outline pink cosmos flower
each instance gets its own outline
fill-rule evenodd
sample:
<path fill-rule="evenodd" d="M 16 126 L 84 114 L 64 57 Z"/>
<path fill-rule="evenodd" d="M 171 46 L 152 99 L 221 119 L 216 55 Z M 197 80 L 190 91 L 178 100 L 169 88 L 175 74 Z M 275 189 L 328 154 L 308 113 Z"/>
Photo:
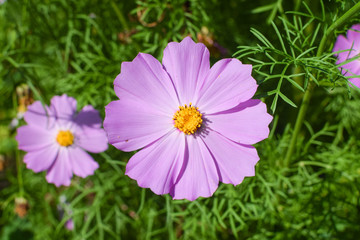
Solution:
<path fill-rule="evenodd" d="M 349 50 L 334 55 L 337 56 L 338 60 L 335 64 L 339 64 L 349 59 L 353 58 L 357 56 L 359 58 L 352 61 L 341 66 L 339 69 L 344 72 L 344 76 L 349 76 L 360 75 L 360 24 L 352 26 L 350 30 L 347 31 L 347 36 L 340 35 L 338 36 L 334 46 L 333 52 L 344 50 Z M 360 78 L 351 78 L 349 79 L 355 86 L 360 87 Z"/>
<path fill-rule="evenodd" d="M 57 186 L 64 185 L 69 186 L 73 174 L 84 178 L 89 175 L 92 175 L 99 165 L 86 151 L 97 153 L 105 151 L 108 147 L 106 133 L 101 127 L 101 119 L 98 112 L 90 105 L 85 106 L 77 115 L 76 110 L 77 103 L 75 99 L 64 94 L 61 96 L 54 96 L 51 100 L 51 106 L 42 106 L 41 102 L 37 101 L 30 105 L 24 116 L 27 125 L 18 128 L 16 137 L 20 149 L 29 152 L 23 157 L 28 169 L 32 169 L 35 173 L 47 170 L 46 178 L 48 182 L 53 183 Z"/>
<path fill-rule="evenodd" d="M 65 226 L 66 229 L 70 231 L 74 230 L 74 223 L 73 219 L 69 219 L 71 220 L 66 221 Z"/>
<path fill-rule="evenodd" d="M 259 100 L 251 99 L 259 86 L 251 76 L 252 66 L 242 64 L 238 59 L 223 59 L 210 68 L 209 51 L 203 44 L 196 44 L 188 36 L 180 43 L 170 42 L 164 51 L 162 64 L 150 55 L 141 53 L 131 62 L 122 62 L 121 72 L 114 81 L 115 93 L 121 100 L 110 102 L 106 107 L 106 116 L 104 122 L 104 128 L 108 135 L 109 143 L 123 151 L 133 151 L 141 148 L 129 161 L 126 167 L 126 174 L 137 181 L 139 186 L 150 189 L 157 194 L 169 193 L 175 199 L 184 199 L 193 200 L 199 197 L 210 197 L 217 188 L 219 181 L 236 185 L 241 183 L 245 176 L 254 176 L 254 167 L 259 159 L 256 149 L 250 145 L 267 138 L 269 132 L 268 125 L 273 118 L 267 113 L 266 105 Z"/>

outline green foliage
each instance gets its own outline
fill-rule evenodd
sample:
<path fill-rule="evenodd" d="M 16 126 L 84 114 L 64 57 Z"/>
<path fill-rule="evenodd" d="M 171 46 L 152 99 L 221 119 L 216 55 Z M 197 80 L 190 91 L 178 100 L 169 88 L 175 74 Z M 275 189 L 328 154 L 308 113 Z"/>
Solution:
<path fill-rule="evenodd" d="M 327 38 L 325 51 L 319 53 L 320 43 L 329 26 L 354 5 L 357 1 L 326 0 L 322 1 L 242 0 L 219 1 L 177 0 L 99 1 L 51 0 L 7 0 L 0 8 L 0 162 L 5 159 L 5 170 L 0 172 L 0 239 L 241 239 L 354 239 L 359 234 L 360 214 L 360 169 L 359 154 L 360 95 L 357 89 L 348 86 L 347 78 L 341 74 L 331 51 L 336 35 L 343 33 L 353 24 L 360 22 L 359 15 L 355 15 Z M 126 163 L 132 154 L 120 152 L 111 146 L 108 151 L 94 156 L 100 166 L 94 175 L 84 179 L 75 177 L 70 187 L 57 188 L 46 182 L 44 173 L 35 174 L 21 163 L 24 152 L 17 151 L 14 137 L 17 131 L 9 126 L 18 113 L 19 106 L 17 88 L 26 84 L 32 92 L 28 98 L 48 103 L 52 96 L 65 93 L 76 98 L 80 107 L 90 103 L 104 115 L 104 106 L 114 99 L 113 82 L 123 61 L 130 61 L 140 52 L 151 53 L 160 60 L 163 50 L 169 41 L 179 41 L 189 34 L 194 39 L 209 38 L 219 45 L 208 44 L 214 61 L 232 54 L 242 61 L 253 65 L 253 76 L 260 85 L 257 96 L 267 102 L 274 116 L 269 138 L 256 145 L 261 159 L 257 165 L 255 177 L 247 178 L 238 186 L 220 184 L 213 197 L 194 201 L 172 200 L 169 195 L 157 196 L 149 190 L 138 187 L 136 182 L 124 175 Z M 302 130 L 298 136 L 290 164 L 284 164 L 284 158 L 294 131 L 293 124 L 304 94 L 311 82 L 316 85 Z M 16 199 L 21 196 L 28 201 L 27 214 L 22 219 L 14 212 Z M 74 222 L 74 228 L 71 232 L 64 227 L 71 218 Z"/>
<path fill-rule="evenodd" d="M 335 66 L 332 52 L 317 56 L 317 52 L 321 33 L 327 27 L 324 3 L 320 0 L 321 6 L 321 16 L 316 16 L 304 1 L 304 6 L 307 12 L 299 12 L 289 11 L 287 15 L 279 16 L 278 21 L 279 24 L 271 23 L 273 30 L 270 34 L 278 37 L 275 47 L 261 32 L 253 28 L 249 31 L 261 42 L 255 46 L 240 46 L 238 51 L 234 54 L 240 59 L 249 56 L 248 59 L 253 63 L 253 67 L 256 73 L 261 76 L 257 79 L 262 83 L 269 81 L 276 81 L 276 84 L 270 84 L 277 87 L 275 89 L 266 91 L 266 96 L 270 96 L 274 95 L 270 110 L 275 111 L 278 103 L 279 97 L 284 101 L 293 107 L 298 107 L 291 99 L 286 96 L 286 90 L 282 90 L 287 83 L 291 85 L 297 90 L 303 92 L 307 87 L 309 80 L 313 81 L 318 85 L 326 84 L 334 87 L 338 85 L 346 85 L 338 82 L 341 80 L 346 83 L 346 79 L 338 70 L 337 66 Z M 263 55 L 263 59 L 252 58 L 252 55 L 259 55 Z M 287 16 L 292 18 L 291 22 Z M 281 26 L 282 31 L 278 30 Z"/>

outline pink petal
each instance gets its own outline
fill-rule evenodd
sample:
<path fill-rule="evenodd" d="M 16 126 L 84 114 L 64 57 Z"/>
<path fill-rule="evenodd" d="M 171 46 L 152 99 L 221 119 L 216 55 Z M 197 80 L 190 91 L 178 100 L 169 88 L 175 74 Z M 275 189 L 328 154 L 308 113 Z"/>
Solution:
<path fill-rule="evenodd" d="M 185 157 L 183 165 L 182 170 L 174 187 L 170 194 L 172 195 L 174 199 L 187 199 L 191 201 L 195 200 L 199 197 L 210 197 L 214 193 L 218 186 L 219 178 L 214 160 L 209 151 L 203 142 L 200 138 L 196 138 L 192 135 L 186 137 L 187 141 L 188 153 Z"/>
<path fill-rule="evenodd" d="M 89 105 L 85 106 L 84 106 L 82 110 L 78 113 L 74 120 L 75 122 L 76 123 L 81 126 L 85 126 L 97 128 L 100 128 L 102 120 L 98 111 L 93 108 L 93 106 Z"/>
<path fill-rule="evenodd" d="M 105 108 L 106 115 L 104 122 L 104 128 L 108 135 L 109 143 L 113 145 L 117 148 L 124 151 L 133 151 L 147 145 L 160 138 L 174 128 L 172 117 L 173 112 L 167 113 L 170 115 L 165 115 L 160 111 L 150 105 L 145 105 L 140 101 L 125 97 L 123 99 L 109 103 Z M 176 110 L 172 111 L 175 113 Z"/>
<path fill-rule="evenodd" d="M 24 162 L 25 162 L 28 169 L 32 169 L 35 172 L 40 172 L 49 169 L 52 165 L 57 156 L 59 149 L 59 147 L 55 144 L 53 144 L 40 150 L 29 152 L 24 156 Z"/>
<path fill-rule="evenodd" d="M 55 115 L 58 121 L 63 124 L 64 123 L 68 123 L 69 121 L 73 121 L 74 114 L 76 113 L 76 109 L 77 103 L 75 99 L 71 97 L 69 97 L 65 94 L 61 95 L 63 96 L 54 96 L 51 100 L 51 104 L 50 108 L 51 110 Z"/>
<path fill-rule="evenodd" d="M 219 174 L 219 178 L 221 182 L 226 183 L 230 183 L 235 185 L 240 184 L 243 180 L 245 176 L 255 176 L 255 169 L 254 167 L 259 159 L 256 149 L 252 146 L 239 144 L 234 142 L 214 131 L 208 131 L 206 136 L 202 137 L 204 142 L 214 158 L 216 162 L 216 164 Z"/>
<path fill-rule="evenodd" d="M 353 25 L 347 32 L 347 37 L 351 42 L 353 41 L 355 46 L 354 48 L 359 50 L 360 42 L 360 24 L 355 24 L 357 25 Z"/>
<path fill-rule="evenodd" d="M 74 230 L 74 223 L 73 219 L 68 219 L 70 220 L 66 221 L 65 226 L 66 229 L 71 231 Z"/>
<path fill-rule="evenodd" d="M 130 159 L 126 167 L 126 175 L 137 181 L 138 185 L 145 188 L 150 188 L 155 194 L 164 194 L 169 193 L 176 182 L 180 171 L 183 166 L 184 158 L 187 154 L 185 147 L 185 135 L 177 130 L 175 130 L 137 153 Z"/>
<path fill-rule="evenodd" d="M 137 101 L 145 107 L 151 106 L 165 113 L 171 112 L 179 106 L 177 95 L 172 82 L 168 75 L 159 61 L 150 55 L 149 54 L 139 53 L 132 62 L 123 62 L 121 66 L 121 73 L 115 78 L 114 85 L 115 92 L 120 99 L 132 99 Z"/>
<path fill-rule="evenodd" d="M 340 64 L 347 60 L 355 57 L 360 54 L 360 32 L 353 31 L 352 29 L 359 31 L 360 29 L 360 24 L 352 26 L 353 27 L 347 31 L 347 39 L 343 35 L 339 35 L 335 43 L 333 51 L 349 50 L 347 51 L 335 54 L 338 58 L 336 64 Z M 360 75 L 360 59 L 356 59 L 338 68 L 344 76 Z M 355 86 L 360 87 L 360 78 L 348 78 Z"/>
<path fill-rule="evenodd" d="M 25 112 L 24 117 L 25 121 L 30 125 L 35 125 L 43 128 L 50 127 L 53 125 L 54 119 L 48 116 L 54 115 L 50 112 L 50 110 L 48 106 L 43 106 L 40 101 L 36 101 L 28 107 L 27 111 Z"/>
<path fill-rule="evenodd" d="M 104 130 L 100 128 L 95 128 L 83 126 L 84 127 L 81 127 L 77 128 L 76 135 L 77 136 L 76 145 L 79 146 L 87 151 L 95 153 L 99 153 L 105 151 L 108 147 L 108 141 L 107 136 Z"/>
<path fill-rule="evenodd" d="M 360 75 L 360 60 L 355 60 L 339 67 L 339 69 L 344 76 L 350 77 L 356 75 Z M 349 78 L 348 80 L 354 84 L 356 86 L 360 88 L 360 78 Z"/>
<path fill-rule="evenodd" d="M 201 43 L 196 44 L 190 37 L 185 37 L 180 43 L 172 42 L 168 44 L 164 51 L 163 60 L 162 62 L 166 70 L 170 75 L 180 99 L 180 105 L 188 104 L 194 101 L 194 97 L 198 92 L 204 81 L 204 79 L 210 68 L 209 56 L 209 52 L 205 45 Z"/>
<path fill-rule="evenodd" d="M 360 88 L 360 78 L 353 78 L 349 79 L 353 84 L 359 88 Z"/>
<path fill-rule="evenodd" d="M 337 54 L 336 54 L 338 58 L 337 64 L 341 63 L 348 59 L 352 58 L 360 54 L 360 24 L 356 24 L 358 25 L 353 25 L 347 32 L 347 37 L 346 39 L 343 35 L 339 35 L 336 40 L 333 51 L 350 50 Z"/>
<path fill-rule="evenodd" d="M 57 158 L 56 159 L 52 166 L 48 171 L 46 177 L 47 181 L 54 184 L 58 187 L 62 185 L 67 186 L 69 186 L 71 182 L 72 175 L 72 171 L 71 164 L 69 158 L 69 151 L 68 149 L 64 147 L 60 147 Z"/>
<path fill-rule="evenodd" d="M 341 66 L 340 68 L 345 76 L 351 76 L 360 74 L 360 58 L 359 60 L 355 60 Z"/>
<path fill-rule="evenodd" d="M 259 100 L 251 99 L 239 105 L 232 109 L 219 113 L 212 115 L 207 115 L 206 117 L 209 122 L 209 127 L 213 130 L 234 141 L 239 143 L 246 144 L 254 144 L 268 137 L 269 133 L 269 129 L 268 126 L 272 119 L 272 116 L 267 113 L 266 105 Z"/>
<path fill-rule="evenodd" d="M 99 167 L 98 163 L 95 161 L 93 159 L 90 155 L 80 148 L 75 147 L 70 149 L 69 150 L 69 158 L 72 166 L 72 170 L 74 174 L 80 177 L 84 178 L 90 175 L 93 175 L 95 170 Z"/>
<path fill-rule="evenodd" d="M 353 54 L 350 52 L 355 52 L 351 50 L 353 46 L 352 42 L 347 40 L 343 35 L 339 35 L 336 40 L 335 44 L 334 45 L 333 52 L 345 50 L 349 50 L 350 51 L 346 51 L 336 54 L 338 58 L 337 64 L 339 64 L 345 61 L 350 58 L 350 54 Z"/>
<path fill-rule="evenodd" d="M 233 58 L 231 59 L 224 59 L 217 62 L 211 69 L 205 80 L 205 82 L 199 93 L 199 99 L 195 103 L 199 108 L 200 111 L 209 114 L 229 109 L 236 106 L 241 102 L 249 100 L 255 93 L 258 86 L 256 82 L 251 76 L 252 66 L 243 64 L 238 60 Z"/>
<path fill-rule="evenodd" d="M 18 142 L 18 148 L 24 151 L 34 151 L 42 149 L 52 144 L 56 141 L 56 136 L 55 136 L 53 131 L 49 131 L 44 128 L 41 128 L 35 125 L 24 125 L 26 126 L 22 126 L 17 129 L 17 134 L 16 139 Z"/>

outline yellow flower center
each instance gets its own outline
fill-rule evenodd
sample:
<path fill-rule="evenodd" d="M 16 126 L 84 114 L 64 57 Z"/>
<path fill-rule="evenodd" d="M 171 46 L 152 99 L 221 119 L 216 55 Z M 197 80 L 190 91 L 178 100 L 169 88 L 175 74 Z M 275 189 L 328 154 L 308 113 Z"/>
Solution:
<path fill-rule="evenodd" d="M 174 126 L 186 134 L 193 134 L 195 133 L 197 129 L 201 127 L 203 121 L 202 118 L 202 114 L 199 112 L 197 107 L 192 106 L 191 102 L 188 107 L 185 103 L 185 106 L 180 106 L 176 113 L 175 113 L 173 118 L 174 122 Z"/>
<path fill-rule="evenodd" d="M 74 139 L 74 135 L 69 131 L 64 131 L 60 130 L 56 138 L 56 141 L 62 146 L 67 147 L 73 144 Z"/>

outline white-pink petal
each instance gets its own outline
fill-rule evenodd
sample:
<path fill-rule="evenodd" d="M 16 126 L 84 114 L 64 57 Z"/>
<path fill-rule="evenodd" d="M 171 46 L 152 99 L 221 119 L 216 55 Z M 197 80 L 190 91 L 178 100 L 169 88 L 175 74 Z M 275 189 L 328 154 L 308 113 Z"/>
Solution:
<path fill-rule="evenodd" d="M 174 128 L 173 124 L 172 115 L 165 115 L 160 111 L 150 105 L 144 105 L 143 103 L 130 98 L 125 98 L 120 100 L 111 102 L 105 107 L 106 116 L 104 122 L 104 128 L 108 135 L 109 143 L 113 145 L 117 148 L 124 151 L 133 151 L 146 146 L 169 132 Z"/>
<path fill-rule="evenodd" d="M 210 197 L 214 193 L 218 186 L 219 178 L 215 162 L 209 151 L 203 142 L 199 137 L 196 138 L 192 135 L 186 136 L 188 153 L 185 157 L 182 169 L 178 177 L 178 180 L 174 186 L 173 190 L 171 193 L 174 199 L 187 199 L 191 201 L 195 200 L 199 197 Z"/>
<path fill-rule="evenodd" d="M 139 53 L 132 62 L 123 62 L 121 66 L 121 73 L 116 78 L 114 82 L 114 89 L 116 94 L 121 100 L 126 99 L 132 99 L 139 102 L 145 107 L 150 106 L 164 113 L 169 113 L 179 106 L 178 98 L 172 82 L 167 73 L 163 68 L 160 62 L 149 54 Z"/>
<path fill-rule="evenodd" d="M 206 77 L 204 84 L 199 92 L 198 96 L 195 96 L 194 102 L 201 112 L 208 114 L 210 114 L 222 111 L 227 110 L 236 106 L 240 103 L 248 100 L 254 96 L 258 86 L 256 82 L 251 76 L 252 66 L 243 64 L 238 60 L 233 58 L 231 59 L 223 59 L 214 64 Z"/>
<path fill-rule="evenodd" d="M 130 159 L 126 167 L 126 175 L 137 181 L 138 185 L 145 188 L 150 188 L 155 194 L 165 194 L 171 192 L 177 180 L 179 174 L 183 166 L 184 159 L 188 154 L 185 147 L 185 135 L 176 130 L 175 130 L 160 139 L 137 153 Z"/>
<path fill-rule="evenodd" d="M 269 129 L 268 125 L 272 120 L 272 116 L 267 113 L 267 109 L 265 104 L 259 100 L 255 99 L 251 99 L 238 105 L 236 107 L 229 110 L 211 115 L 207 115 L 206 118 L 209 123 L 209 127 L 215 131 L 232 140 L 239 143 L 244 144 L 254 144 L 267 138 L 269 134 Z"/>
<path fill-rule="evenodd" d="M 32 151 L 27 153 L 24 157 L 24 161 L 28 169 L 32 169 L 35 173 L 40 172 L 49 169 L 52 165 L 57 157 L 59 149 L 58 145 L 54 143 L 54 144 L 36 151 Z"/>
<path fill-rule="evenodd" d="M 60 96 L 55 96 L 51 99 L 51 103 L 50 108 L 52 112 L 55 116 L 58 122 L 65 124 L 69 122 L 69 121 L 73 121 L 74 116 L 76 112 L 77 103 L 75 99 L 71 97 L 69 97 L 65 94 L 64 94 Z"/>
<path fill-rule="evenodd" d="M 90 175 L 93 175 L 95 171 L 99 166 L 98 164 L 90 155 L 80 148 L 76 147 L 72 148 L 69 148 L 69 159 L 72 166 L 72 170 L 74 174 L 80 177 L 84 178 Z"/>
<path fill-rule="evenodd" d="M 53 114 L 50 110 L 48 106 L 43 106 L 40 101 L 36 101 L 27 108 L 27 110 L 24 115 L 24 120 L 30 125 L 35 125 L 39 127 L 44 128 L 52 127 L 54 122 Z"/>
<path fill-rule="evenodd" d="M 71 182 L 72 174 L 72 167 L 70 161 L 68 148 L 62 147 L 59 150 L 57 157 L 50 169 L 48 171 L 46 176 L 46 180 L 50 183 L 54 184 L 58 187 L 62 185 L 67 186 L 69 186 Z"/>
<path fill-rule="evenodd" d="M 162 62 L 166 70 L 171 77 L 180 100 L 180 105 L 188 104 L 193 101 L 204 81 L 204 79 L 210 69 L 210 57 L 209 52 L 205 45 L 201 43 L 196 43 L 189 37 L 185 37 L 180 43 L 174 42 L 169 43 L 165 49 Z"/>
<path fill-rule="evenodd" d="M 216 161 L 216 165 L 218 170 L 219 176 L 219 180 L 224 183 L 230 183 L 234 185 L 240 184 L 246 176 L 255 176 L 255 166 L 259 158 L 256 149 L 252 146 L 248 145 L 244 145 L 236 143 L 214 131 L 209 130 L 206 135 L 202 138 L 207 147 Z"/>
<path fill-rule="evenodd" d="M 78 113 L 74 119 L 74 121 L 77 125 L 91 127 L 96 128 L 100 128 L 102 120 L 98 111 L 94 109 L 92 105 L 85 105 L 82 110 Z"/>
<path fill-rule="evenodd" d="M 76 140 L 75 144 L 83 149 L 84 149 L 89 152 L 96 153 L 104 152 L 108 147 L 108 141 L 106 133 L 103 129 L 99 128 L 93 128 L 91 127 L 83 126 L 81 127 L 77 127 L 76 136 Z"/>
<path fill-rule="evenodd" d="M 17 129 L 17 134 L 16 139 L 18 142 L 18 147 L 20 150 L 27 151 L 34 151 L 42 149 L 49 146 L 55 142 L 56 140 L 56 136 L 54 135 L 54 131 L 50 130 L 49 132 L 46 128 L 42 128 L 35 125 L 24 125 L 26 126 L 22 126 Z"/>

